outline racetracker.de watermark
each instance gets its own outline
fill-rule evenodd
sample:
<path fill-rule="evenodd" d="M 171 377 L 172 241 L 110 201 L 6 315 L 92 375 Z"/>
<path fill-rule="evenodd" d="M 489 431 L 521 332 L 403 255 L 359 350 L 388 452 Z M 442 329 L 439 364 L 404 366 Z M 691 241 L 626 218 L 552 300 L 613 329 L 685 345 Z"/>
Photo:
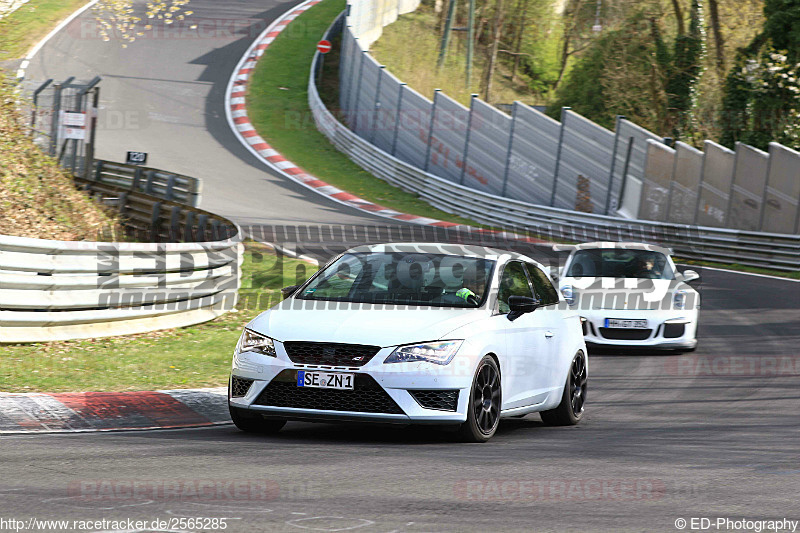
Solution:
<path fill-rule="evenodd" d="M 665 496 L 666 484 L 660 479 L 594 479 L 496 479 L 462 480 L 454 485 L 454 495 L 461 500 L 483 502 L 531 502 L 535 501 L 546 502 L 569 502 L 602 501 L 612 502 L 649 501 L 659 500 Z"/>
<path fill-rule="evenodd" d="M 760 355 L 693 355 L 677 358 L 671 358 L 664 363 L 665 373 L 669 375 L 681 377 L 726 376 L 733 377 L 765 377 L 800 376 L 800 355 L 782 355 L 778 356 Z"/>
<path fill-rule="evenodd" d="M 160 479 L 148 480 L 114 479 L 88 479 L 69 483 L 68 497 L 81 501 L 125 502 L 138 501 L 181 502 L 236 502 L 249 501 L 262 502 L 283 499 L 317 497 L 321 492 L 321 488 L 313 483 L 309 482 L 286 484 L 269 479 Z"/>

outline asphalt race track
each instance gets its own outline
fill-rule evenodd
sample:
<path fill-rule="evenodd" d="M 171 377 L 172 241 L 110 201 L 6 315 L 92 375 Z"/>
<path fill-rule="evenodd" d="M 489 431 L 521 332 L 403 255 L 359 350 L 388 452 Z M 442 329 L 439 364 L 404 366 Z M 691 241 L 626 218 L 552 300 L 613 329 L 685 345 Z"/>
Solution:
<path fill-rule="evenodd" d="M 153 24 L 156 29 L 123 49 L 117 41 L 104 42 L 97 36 L 91 12 L 86 12 L 53 37 L 33 59 L 25 75 L 29 85 L 51 78 L 58 81 L 71 76 L 84 81 L 98 75 L 102 76 L 97 158 L 123 162 L 128 150 L 148 152 L 148 166 L 201 178 L 203 182 L 202 208 L 231 218 L 243 225 L 266 224 L 362 224 L 385 220 L 325 199 L 285 178 L 276 176 L 243 147 L 228 126 L 224 110 L 224 91 L 234 67 L 249 45 L 271 21 L 296 3 L 271 0 L 247 1 L 192 0 L 188 8 L 195 11 L 191 18 L 199 26 L 194 32 L 185 28 L 171 32 L 168 26 Z"/>
<path fill-rule="evenodd" d="M 698 350 L 692 354 L 592 353 L 587 415 L 577 428 L 546 428 L 535 415 L 503 422 L 495 438 L 485 445 L 458 445 L 446 431 L 389 426 L 290 423 L 275 437 L 251 436 L 229 427 L 192 430 L 0 437 L 0 517 L 83 520 L 116 519 L 146 520 L 191 517 L 226 518 L 228 531 L 354 531 L 375 533 L 449 531 L 674 531 L 679 518 L 800 519 L 797 502 L 800 491 L 800 304 L 800 283 L 703 269 L 698 286 L 703 296 Z M 128 149 L 150 151 L 152 165 L 204 178 L 204 208 L 238 218 L 239 222 L 368 224 L 376 220 L 326 200 L 266 171 L 236 140 L 224 120 L 221 94 L 232 68 L 256 32 L 198 40 L 141 41 L 124 50 L 97 40 L 81 39 L 66 30 L 49 43 L 28 70 L 29 78 L 103 75 L 103 103 L 107 111 L 118 108 L 144 114 L 148 122 L 139 129 L 103 131 L 98 157 L 120 159 Z M 291 3 L 192 1 L 195 16 L 269 20 L 287 9 Z M 192 488 L 214 486 L 214 498 L 191 496 Z M 126 490 L 139 481 L 139 493 Z"/>

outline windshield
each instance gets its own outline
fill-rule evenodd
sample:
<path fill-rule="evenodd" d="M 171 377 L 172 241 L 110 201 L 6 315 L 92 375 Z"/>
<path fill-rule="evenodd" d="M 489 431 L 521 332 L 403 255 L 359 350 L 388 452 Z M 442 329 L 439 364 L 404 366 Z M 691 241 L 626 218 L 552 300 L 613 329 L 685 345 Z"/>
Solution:
<path fill-rule="evenodd" d="M 473 308 L 480 307 L 485 300 L 495 261 L 482 258 L 440 254 L 398 252 L 386 253 L 367 253 L 345 254 L 327 267 L 305 287 L 297 297 L 304 300 L 322 300 L 348 302 Z"/>
<path fill-rule="evenodd" d="M 674 279 L 674 275 L 666 256 L 659 252 L 644 250 L 618 249 L 594 249 L 592 250 L 581 250 L 575 253 L 566 276 L 571 277 L 603 277 L 649 279 Z"/>

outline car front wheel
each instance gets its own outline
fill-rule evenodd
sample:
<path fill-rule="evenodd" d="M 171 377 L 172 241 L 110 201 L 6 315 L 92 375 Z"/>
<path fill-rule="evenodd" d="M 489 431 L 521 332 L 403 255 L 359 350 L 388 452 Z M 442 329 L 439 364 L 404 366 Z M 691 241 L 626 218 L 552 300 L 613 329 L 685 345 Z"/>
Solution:
<path fill-rule="evenodd" d="M 499 423 L 502 394 L 499 369 L 494 359 L 490 356 L 485 356 L 480 362 L 473 381 L 468 404 L 467 421 L 459 428 L 462 441 L 480 443 L 488 441 L 495 433 Z"/>
<path fill-rule="evenodd" d="M 544 423 L 551 426 L 561 426 L 576 425 L 581 419 L 584 413 L 588 381 L 588 375 L 585 355 L 579 351 L 574 358 L 566 381 L 559 406 L 552 410 L 542 411 L 540 415 Z"/>

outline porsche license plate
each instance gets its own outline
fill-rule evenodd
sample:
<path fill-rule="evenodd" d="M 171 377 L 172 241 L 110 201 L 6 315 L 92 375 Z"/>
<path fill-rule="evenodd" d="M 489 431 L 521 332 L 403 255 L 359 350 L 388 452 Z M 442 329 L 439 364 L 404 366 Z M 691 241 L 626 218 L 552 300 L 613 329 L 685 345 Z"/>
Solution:
<path fill-rule="evenodd" d="M 354 374 L 304 371 L 300 370 L 297 374 L 297 387 L 325 388 L 329 389 L 350 390 L 354 389 Z"/>
<path fill-rule="evenodd" d="M 615 319 L 607 318 L 605 321 L 605 328 L 632 329 L 646 329 L 648 326 L 647 320 L 639 319 Z"/>

